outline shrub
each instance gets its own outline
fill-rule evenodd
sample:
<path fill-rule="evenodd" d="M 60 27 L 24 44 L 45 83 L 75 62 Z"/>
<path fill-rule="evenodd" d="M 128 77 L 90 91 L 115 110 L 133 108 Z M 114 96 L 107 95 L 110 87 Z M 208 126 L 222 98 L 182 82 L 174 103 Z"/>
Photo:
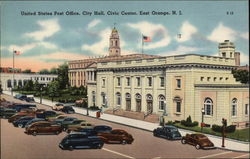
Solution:
<path fill-rule="evenodd" d="M 99 107 L 95 106 L 91 106 L 90 108 L 89 106 L 89 109 L 94 110 L 100 110 Z"/>
<path fill-rule="evenodd" d="M 236 125 L 229 125 L 231 126 L 227 126 L 225 129 L 226 134 L 227 133 L 231 133 L 235 131 L 236 129 Z M 213 125 L 212 126 L 212 130 L 216 132 L 220 132 L 221 134 L 222 130 L 222 126 L 220 126 L 215 124 Z"/>
<path fill-rule="evenodd" d="M 191 127 L 198 126 L 199 123 L 196 121 L 192 122 L 191 116 L 190 116 L 185 120 L 181 120 L 181 124 L 187 127 Z"/>
<path fill-rule="evenodd" d="M 172 121 L 168 121 L 168 122 L 164 124 L 166 125 L 172 125 L 176 124 Z"/>

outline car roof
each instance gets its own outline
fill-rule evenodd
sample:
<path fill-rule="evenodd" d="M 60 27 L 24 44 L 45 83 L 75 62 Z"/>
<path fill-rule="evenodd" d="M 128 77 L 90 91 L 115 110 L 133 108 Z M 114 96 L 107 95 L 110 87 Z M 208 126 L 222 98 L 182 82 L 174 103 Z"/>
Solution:
<path fill-rule="evenodd" d="M 31 125 L 36 124 L 49 123 L 51 122 L 45 121 L 39 121 L 34 123 Z"/>
<path fill-rule="evenodd" d="M 168 128 L 178 129 L 177 128 L 177 127 L 170 125 L 166 125 L 163 127 Z"/>

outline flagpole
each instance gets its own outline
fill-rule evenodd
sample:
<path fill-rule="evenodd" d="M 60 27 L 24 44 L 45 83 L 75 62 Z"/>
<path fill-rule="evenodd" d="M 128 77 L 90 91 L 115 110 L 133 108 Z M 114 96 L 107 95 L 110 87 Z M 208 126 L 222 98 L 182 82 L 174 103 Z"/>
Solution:
<path fill-rule="evenodd" d="M 142 40 L 142 47 L 141 52 L 143 55 L 144 50 L 143 49 L 144 44 L 143 33 L 141 38 Z"/>
<path fill-rule="evenodd" d="M 13 77 L 13 83 L 11 91 L 11 95 L 13 96 L 13 92 L 14 84 L 14 47 L 13 49 L 13 53 L 12 51 L 13 57 L 13 73 L 12 71 Z"/>

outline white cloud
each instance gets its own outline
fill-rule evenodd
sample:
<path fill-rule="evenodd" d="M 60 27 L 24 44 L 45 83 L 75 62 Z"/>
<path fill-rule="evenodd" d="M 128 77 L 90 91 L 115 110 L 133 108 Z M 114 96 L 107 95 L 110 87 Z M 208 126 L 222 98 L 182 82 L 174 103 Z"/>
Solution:
<path fill-rule="evenodd" d="M 67 60 L 65 61 L 72 60 L 76 60 L 89 58 L 87 56 L 70 52 L 55 52 L 53 53 L 39 56 L 39 59 L 46 59 L 44 60 L 48 59 L 61 60 Z"/>
<path fill-rule="evenodd" d="M 139 32 L 146 36 L 147 36 L 151 37 L 152 41 L 153 42 L 146 43 L 148 44 L 144 46 L 144 49 L 151 49 L 163 47 L 167 46 L 170 43 L 171 39 L 168 33 L 168 30 L 161 24 L 155 24 L 145 21 L 140 21 L 142 22 L 134 23 L 127 23 L 128 26 L 135 29 L 139 30 Z M 156 34 L 160 34 L 162 37 L 162 39 L 158 41 L 154 41 L 154 36 L 155 38 Z M 139 40 L 138 38 L 138 41 L 141 41 L 141 37 L 142 38 L 141 36 Z"/>
<path fill-rule="evenodd" d="M 93 54 L 100 55 L 107 55 L 108 51 L 106 48 L 109 46 L 109 39 L 108 41 L 110 34 L 110 28 L 107 28 L 99 32 L 99 34 L 98 34 L 101 39 L 101 40 L 95 43 L 90 45 L 86 44 L 83 44 L 81 48 L 82 50 L 86 50 L 92 52 Z"/>
<path fill-rule="evenodd" d="M 212 32 L 208 37 L 209 40 L 216 42 L 224 42 L 222 41 L 227 40 L 234 41 L 235 40 L 237 35 L 236 31 L 235 31 L 232 29 L 223 25 L 223 23 L 219 23 L 219 24 Z"/>
<path fill-rule="evenodd" d="M 184 42 L 190 40 L 192 35 L 197 32 L 197 28 L 192 25 L 187 21 L 183 22 L 183 23 L 180 29 L 181 38 L 177 38 L 175 39 L 179 42 Z"/>
<path fill-rule="evenodd" d="M 178 55 L 187 54 L 195 52 L 202 50 L 201 48 L 192 47 L 184 46 L 180 46 L 175 50 L 167 52 L 164 52 L 157 55 L 159 55 L 163 56 Z"/>
<path fill-rule="evenodd" d="M 246 54 L 242 52 L 240 52 L 240 61 L 241 65 L 245 65 L 248 64 L 249 66 L 249 54 Z"/>
<path fill-rule="evenodd" d="M 242 33 L 241 32 L 240 37 L 245 39 L 248 40 L 249 38 L 249 32 L 245 32 L 247 33 Z"/>
<path fill-rule="evenodd" d="M 89 23 L 87 27 L 88 29 L 91 28 L 92 28 L 99 24 L 101 21 L 100 19 L 95 19 L 93 20 Z"/>
<path fill-rule="evenodd" d="M 57 46 L 55 44 L 47 42 L 41 42 L 37 43 L 37 44 L 49 49 L 57 49 Z"/>
<path fill-rule="evenodd" d="M 36 23 L 42 28 L 40 30 L 33 32 L 23 34 L 28 37 L 30 37 L 36 40 L 41 41 L 45 39 L 46 38 L 50 37 L 60 30 L 60 25 L 58 23 L 58 19 L 52 19 L 48 20 L 40 20 Z"/>
<path fill-rule="evenodd" d="M 22 53 L 23 53 L 32 49 L 36 47 L 37 45 L 37 43 L 29 43 L 31 44 L 21 45 L 23 46 L 15 45 L 11 45 L 8 47 L 8 51 L 11 52 L 14 50 L 19 51 Z"/>

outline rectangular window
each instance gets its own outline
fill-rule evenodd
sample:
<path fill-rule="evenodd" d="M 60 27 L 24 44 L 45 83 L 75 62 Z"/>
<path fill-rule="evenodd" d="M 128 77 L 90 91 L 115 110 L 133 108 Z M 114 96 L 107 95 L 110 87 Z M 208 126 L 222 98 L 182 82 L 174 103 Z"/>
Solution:
<path fill-rule="evenodd" d="M 117 86 L 121 86 L 121 78 L 119 77 L 117 77 Z"/>
<path fill-rule="evenodd" d="M 160 77 L 160 87 L 164 87 L 165 85 L 164 77 Z"/>
<path fill-rule="evenodd" d="M 176 79 L 177 84 L 177 88 L 181 88 L 181 79 Z"/>
<path fill-rule="evenodd" d="M 105 87 L 105 79 L 102 79 L 102 87 Z"/>
<path fill-rule="evenodd" d="M 181 110 L 181 102 L 180 101 L 176 101 L 176 112 L 179 112 L 180 114 Z"/>
<path fill-rule="evenodd" d="M 214 81 L 216 81 L 217 77 L 214 77 Z"/>
<path fill-rule="evenodd" d="M 152 87 L 152 77 L 148 77 L 148 86 L 151 87 Z"/>
<path fill-rule="evenodd" d="M 232 105 L 232 116 L 236 116 L 236 105 Z"/>
<path fill-rule="evenodd" d="M 127 79 L 127 86 L 130 86 L 130 77 L 125 78 Z"/>
<path fill-rule="evenodd" d="M 200 80 L 203 81 L 204 79 L 204 77 L 201 77 Z"/>
<path fill-rule="evenodd" d="M 207 77 L 207 81 L 210 81 L 210 77 Z"/>
<path fill-rule="evenodd" d="M 245 115 L 249 115 L 249 104 L 245 104 Z"/>
<path fill-rule="evenodd" d="M 137 87 L 140 87 L 141 85 L 141 81 L 140 77 L 136 77 L 137 81 Z"/>

